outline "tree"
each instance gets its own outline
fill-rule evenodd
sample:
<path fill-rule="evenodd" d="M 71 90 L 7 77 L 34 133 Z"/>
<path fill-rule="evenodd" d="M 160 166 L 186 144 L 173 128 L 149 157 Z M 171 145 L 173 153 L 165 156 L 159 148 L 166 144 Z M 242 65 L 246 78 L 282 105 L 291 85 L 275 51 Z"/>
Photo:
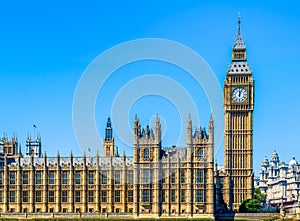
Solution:
<path fill-rule="evenodd" d="M 267 197 L 263 194 L 261 192 L 259 188 L 255 188 L 254 193 L 254 197 L 255 198 L 251 199 L 244 200 L 240 206 L 239 211 L 242 212 L 257 212 L 258 209 L 262 209 L 263 208 L 262 203 L 265 199 Z"/>
<path fill-rule="evenodd" d="M 260 189 L 259 188 L 255 188 L 254 191 L 254 199 L 256 199 L 260 201 L 261 202 L 265 201 L 266 197 L 266 195 L 261 193 Z"/>

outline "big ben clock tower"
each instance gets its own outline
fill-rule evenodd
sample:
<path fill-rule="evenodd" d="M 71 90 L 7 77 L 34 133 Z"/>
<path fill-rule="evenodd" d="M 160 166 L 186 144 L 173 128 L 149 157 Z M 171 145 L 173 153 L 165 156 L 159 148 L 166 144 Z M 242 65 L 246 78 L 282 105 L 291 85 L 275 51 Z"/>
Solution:
<path fill-rule="evenodd" d="M 254 82 L 250 68 L 247 63 L 246 50 L 246 46 L 243 41 L 240 26 L 240 15 L 238 21 L 238 31 L 235 43 L 232 52 L 232 62 L 226 74 L 226 79 L 224 83 L 224 103 L 225 125 L 224 152 L 224 159 L 226 175 L 224 179 L 224 200 L 228 208 L 237 211 L 242 201 L 247 199 L 251 199 L 253 195 L 253 121 L 254 99 Z"/>

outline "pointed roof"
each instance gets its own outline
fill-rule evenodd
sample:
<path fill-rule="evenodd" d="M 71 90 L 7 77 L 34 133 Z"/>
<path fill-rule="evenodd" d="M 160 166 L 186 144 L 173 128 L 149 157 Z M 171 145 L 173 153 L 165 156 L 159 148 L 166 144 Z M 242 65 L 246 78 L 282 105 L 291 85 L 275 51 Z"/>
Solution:
<path fill-rule="evenodd" d="M 192 128 L 192 123 L 191 114 L 189 112 L 188 119 L 188 127 Z"/>
<path fill-rule="evenodd" d="M 113 134 L 112 130 L 111 119 L 109 115 L 107 121 L 107 122 L 105 130 L 105 141 L 112 141 L 113 139 L 113 135 L 111 134 Z"/>
<path fill-rule="evenodd" d="M 242 75 L 246 74 L 251 75 L 252 73 L 247 61 L 246 50 L 246 46 L 243 40 L 241 32 L 241 17 L 239 13 L 238 20 L 238 30 L 236 40 L 233 46 L 232 53 L 232 59 L 231 64 L 227 70 L 227 74 L 238 74 L 236 75 L 244 74 Z"/>
<path fill-rule="evenodd" d="M 160 120 L 158 114 L 156 116 L 156 123 L 157 125 L 160 124 Z"/>
<path fill-rule="evenodd" d="M 105 127 L 110 128 L 111 128 L 111 120 L 109 115 L 107 121 L 107 126 Z"/>
<path fill-rule="evenodd" d="M 212 114 L 211 112 L 210 119 L 210 126 L 213 127 L 214 123 Z"/>
<path fill-rule="evenodd" d="M 238 18 L 238 31 L 235 43 L 234 42 L 233 50 L 245 50 L 246 48 L 246 46 L 243 40 L 241 32 L 241 17 L 239 13 Z"/>

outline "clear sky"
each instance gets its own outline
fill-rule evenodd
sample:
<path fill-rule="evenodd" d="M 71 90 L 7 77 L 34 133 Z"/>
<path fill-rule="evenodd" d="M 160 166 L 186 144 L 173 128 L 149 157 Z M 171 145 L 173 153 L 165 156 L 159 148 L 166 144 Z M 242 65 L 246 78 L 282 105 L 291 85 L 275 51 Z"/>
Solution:
<path fill-rule="evenodd" d="M 300 161 L 300 138 L 299 90 L 300 74 L 299 64 L 300 60 L 300 3 L 296 1 L 166 1 L 155 0 L 147 1 L 100 1 L 4 1 L 0 3 L 0 70 L 1 82 L 0 89 L 1 99 L 0 132 L 6 133 L 10 137 L 16 133 L 24 151 L 25 141 L 27 133 L 33 134 L 33 124 L 37 125 L 37 131 L 42 135 L 43 147 L 49 155 L 55 155 L 58 149 L 62 155 L 69 156 L 71 149 L 75 155 L 81 155 L 73 132 L 72 117 L 73 96 L 80 78 L 86 68 L 98 55 L 114 46 L 127 41 L 142 38 L 160 38 L 172 40 L 187 46 L 203 57 L 213 70 L 221 86 L 225 78 L 225 71 L 231 59 L 231 50 L 237 33 L 237 15 L 239 11 L 242 16 L 242 35 L 247 46 L 248 60 L 252 67 L 256 85 L 254 126 L 254 167 L 257 174 L 264 156 L 270 157 L 273 151 L 277 150 L 281 160 L 288 162 L 293 155 Z M 130 81 L 145 74 L 158 74 L 174 79 L 190 93 L 198 107 L 200 123 L 194 122 L 194 126 L 207 126 L 211 109 L 202 89 L 187 74 L 173 66 L 155 62 L 148 61 L 128 65 L 114 73 L 105 84 L 98 96 L 96 107 L 96 125 L 102 137 L 107 116 L 111 111 L 112 101 L 120 89 Z M 162 117 L 167 129 L 163 145 L 170 146 L 177 142 L 180 128 L 180 115 L 171 102 L 157 96 L 145 96 L 133 104 L 130 110 L 119 110 L 129 112 L 130 122 L 137 113 L 144 126 L 157 113 Z M 223 164 L 223 149 L 216 153 L 217 162 Z M 117 144 L 121 150 L 126 147 L 121 142 Z M 182 125 L 184 131 L 187 125 Z"/>

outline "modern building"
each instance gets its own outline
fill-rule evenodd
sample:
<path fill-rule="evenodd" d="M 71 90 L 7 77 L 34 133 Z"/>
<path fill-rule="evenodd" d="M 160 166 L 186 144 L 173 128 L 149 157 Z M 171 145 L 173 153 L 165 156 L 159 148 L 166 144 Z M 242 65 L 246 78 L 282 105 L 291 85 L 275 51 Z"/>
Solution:
<path fill-rule="evenodd" d="M 296 213 L 296 208 L 298 207 L 300 186 L 300 164 L 296 161 L 295 157 L 292 157 L 292 160 L 287 164 L 283 162 L 280 162 L 279 157 L 276 151 L 274 151 L 269 161 L 267 157 L 264 158 L 262 163 L 260 175 L 257 186 L 261 191 L 262 193 L 266 194 L 266 203 L 268 207 L 273 208 L 279 208 L 282 204 L 286 210 L 291 213 Z"/>
<path fill-rule="evenodd" d="M 239 17 L 237 38 L 233 47 L 231 65 L 227 71 L 224 86 L 225 144 L 224 152 L 225 162 L 224 167 L 214 166 L 214 124 L 212 115 L 209 122 L 208 130 L 203 129 L 193 130 L 191 118 L 187 119 L 186 147 L 182 148 L 173 147 L 169 148 L 162 148 L 161 129 L 160 119 L 157 115 L 155 124 L 152 128 L 148 125 L 143 129 L 139 120 L 136 116 L 134 120 L 133 156 L 129 157 L 124 153 L 121 157 L 115 145 L 111 120 L 108 117 L 103 144 L 103 155 L 75 157 L 71 153 L 69 157 L 61 157 L 58 152 L 57 157 L 49 157 L 41 152 L 41 136 L 31 139 L 29 135 L 26 141 L 26 153 L 22 154 L 15 136 L 10 142 L 6 136 L 1 139 L 0 198 L 0 212 L 31 212 L 72 213 L 76 212 L 89 213 L 97 213 L 131 214 L 137 217 L 154 217 L 175 216 L 207 218 L 213 218 L 217 212 L 227 210 L 238 210 L 240 204 L 243 200 L 252 198 L 253 194 L 253 135 L 254 84 L 252 73 L 248 65 L 246 55 L 246 47 L 242 38 Z"/>

